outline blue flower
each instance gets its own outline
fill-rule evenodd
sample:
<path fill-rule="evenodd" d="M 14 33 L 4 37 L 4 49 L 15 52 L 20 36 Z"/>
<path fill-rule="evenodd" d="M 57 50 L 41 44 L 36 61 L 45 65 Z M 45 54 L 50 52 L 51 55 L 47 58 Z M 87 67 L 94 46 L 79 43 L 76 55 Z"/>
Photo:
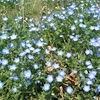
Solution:
<path fill-rule="evenodd" d="M 39 68 L 38 63 L 34 63 L 33 65 L 35 70 Z"/>
<path fill-rule="evenodd" d="M 24 70 L 24 77 L 27 78 L 31 78 L 32 73 L 31 72 L 30 70 L 26 70 L 25 72 Z"/>
<path fill-rule="evenodd" d="M 74 89 L 70 86 L 68 86 L 67 88 L 66 86 L 66 91 L 68 94 L 72 94 L 73 90 Z"/>
<path fill-rule="evenodd" d="M 9 70 L 16 70 L 17 66 L 14 64 L 9 66 Z"/>
<path fill-rule="evenodd" d="M 50 84 L 53 80 L 53 75 L 48 75 L 46 79 Z"/>
<path fill-rule="evenodd" d="M 69 52 L 66 54 L 67 58 L 69 58 L 73 55 Z"/>
<path fill-rule="evenodd" d="M 62 56 L 64 52 L 61 50 L 59 51 L 57 51 L 58 56 Z"/>
<path fill-rule="evenodd" d="M 76 28 L 75 24 L 74 26 L 73 24 L 71 27 L 71 30 L 75 30 Z"/>
<path fill-rule="evenodd" d="M 95 78 L 97 73 L 97 71 L 92 71 L 90 72 L 89 72 L 88 76 L 91 80 Z"/>
<path fill-rule="evenodd" d="M 50 88 L 50 84 L 46 83 L 45 85 L 44 83 L 43 89 L 44 91 L 48 91 Z"/>
<path fill-rule="evenodd" d="M 34 58 L 32 54 L 31 56 L 29 53 L 28 58 L 29 59 L 33 59 Z"/>
<path fill-rule="evenodd" d="M 67 74 L 66 73 L 64 70 L 61 70 L 57 73 L 63 77 Z"/>
<path fill-rule="evenodd" d="M 18 35 L 14 34 L 10 36 L 11 40 L 13 40 L 17 38 L 17 36 Z"/>
<path fill-rule="evenodd" d="M 87 55 L 90 55 L 88 54 L 93 55 L 93 51 L 88 49 L 85 51 L 86 56 Z"/>
<path fill-rule="evenodd" d="M 4 48 L 2 51 L 2 54 L 6 55 L 4 54 L 9 54 L 9 49 L 8 48 Z"/>
<path fill-rule="evenodd" d="M 3 17 L 2 19 L 3 21 L 7 21 L 9 19 L 7 17 Z"/>
<path fill-rule="evenodd" d="M 48 67 L 49 67 L 53 64 L 52 63 L 48 61 L 44 64 Z"/>
<path fill-rule="evenodd" d="M 60 68 L 60 65 L 56 63 L 54 63 L 53 66 L 55 69 Z"/>
<path fill-rule="evenodd" d="M 60 75 L 59 74 L 56 78 L 57 83 L 58 82 L 62 82 L 63 81 L 63 77 Z"/>
<path fill-rule="evenodd" d="M 0 89 L 2 89 L 4 84 L 4 83 L 0 81 Z"/>
<path fill-rule="evenodd" d="M 9 37 L 8 38 L 7 34 L 2 34 L 0 37 L 0 39 L 5 40 L 3 39 L 8 39 Z"/>
<path fill-rule="evenodd" d="M 8 64 L 8 60 L 6 59 L 2 59 L 1 62 L 3 66 L 7 65 Z"/>
<path fill-rule="evenodd" d="M 83 88 L 83 89 L 85 92 L 89 92 L 90 90 L 90 86 L 89 85 L 85 85 Z"/>
<path fill-rule="evenodd" d="M 15 94 L 17 91 L 17 87 L 15 85 L 12 89 L 12 90 Z"/>
<path fill-rule="evenodd" d="M 20 59 L 18 56 L 18 58 L 14 58 L 14 62 L 17 63 L 21 60 Z"/>
<path fill-rule="evenodd" d="M 96 88 L 95 92 L 98 93 L 100 93 L 100 83 Z"/>

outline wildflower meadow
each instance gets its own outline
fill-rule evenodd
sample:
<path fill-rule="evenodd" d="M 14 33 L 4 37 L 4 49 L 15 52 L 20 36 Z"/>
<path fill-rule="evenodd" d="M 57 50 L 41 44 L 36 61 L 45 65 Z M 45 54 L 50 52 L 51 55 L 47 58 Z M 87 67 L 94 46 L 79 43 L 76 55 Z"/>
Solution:
<path fill-rule="evenodd" d="M 0 100 L 100 100 L 100 1 L 98 0 L 0 0 Z"/>

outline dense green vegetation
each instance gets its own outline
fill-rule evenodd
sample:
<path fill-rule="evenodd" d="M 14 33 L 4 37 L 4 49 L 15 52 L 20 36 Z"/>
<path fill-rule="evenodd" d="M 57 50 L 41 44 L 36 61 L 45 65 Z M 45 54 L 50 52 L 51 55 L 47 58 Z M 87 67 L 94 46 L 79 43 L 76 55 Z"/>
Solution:
<path fill-rule="evenodd" d="M 99 1 L 95 0 L 83 0 L 85 1 L 79 0 L 0 0 L 0 100 L 99 100 L 100 98 L 100 39 L 100 12 Z"/>

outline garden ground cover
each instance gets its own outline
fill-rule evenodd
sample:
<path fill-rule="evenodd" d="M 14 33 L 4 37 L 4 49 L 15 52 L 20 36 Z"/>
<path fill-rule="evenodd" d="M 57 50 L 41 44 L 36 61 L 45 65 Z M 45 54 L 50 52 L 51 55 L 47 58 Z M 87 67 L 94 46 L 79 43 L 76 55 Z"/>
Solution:
<path fill-rule="evenodd" d="M 97 5 L 97 0 L 91 1 L 88 0 L 84 1 L 77 1 L 73 2 L 73 0 L 69 1 L 65 0 L 64 3 L 58 0 L 46 1 L 47 0 L 41 1 L 42 0 L 36 1 L 36 0 L 25 2 L 22 0 L 24 2 L 18 2 L 14 3 L 9 1 L 1 2 L 0 37 L 0 91 L 1 95 L 4 100 L 98 100 L 100 96 L 100 37 L 100 9 Z M 14 9 L 15 10 L 11 10 L 11 4 Z"/>

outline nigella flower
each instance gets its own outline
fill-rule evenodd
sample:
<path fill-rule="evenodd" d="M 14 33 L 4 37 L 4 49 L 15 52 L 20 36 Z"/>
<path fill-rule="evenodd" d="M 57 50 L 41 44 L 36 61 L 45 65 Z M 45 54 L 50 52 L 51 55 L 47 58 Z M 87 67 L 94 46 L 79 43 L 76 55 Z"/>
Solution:
<path fill-rule="evenodd" d="M 18 19 L 21 20 L 22 18 L 22 16 L 18 16 Z"/>
<path fill-rule="evenodd" d="M 88 49 L 85 51 L 86 56 L 87 55 L 90 55 L 88 54 L 93 55 L 93 51 Z"/>
<path fill-rule="evenodd" d="M 13 78 L 15 81 L 18 80 L 18 76 L 13 76 Z"/>
<path fill-rule="evenodd" d="M 3 17 L 2 19 L 3 21 L 7 21 L 9 19 L 7 17 Z"/>
<path fill-rule="evenodd" d="M 14 42 L 13 44 L 12 42 L 8 44 L 8 48 L 14 48 Z"/>
<path fill-rule="evenodd" d="M 75 21 L 74 19 L 74 23 L 77 23 L 78 22 L 77 18 Z"/>
<path fill-rule="evenodd" d="M 12 89 L 12 90 L 15 94 L 17 91 L 17 87 L 15 85 Z"/>
<path fill-rule="evenodd" d="M 1 62 L 2 65 L 4 66 L 8 64 L 8 60 L 6 59 L 2 59 Z"/>
<path fill-rule="evenodd" d="M 29 48 L 25 50 L 26 53 L 30 53 L 30 49 Z"/>
<path fill-rule="evenodd" d="M 94 30 L 96 28 L 94 26 L 90 26 L 90 30 Z"/>
<path fill-rule="evenodd" d="M 44 42 L 40 41 L 39 41 L 35 44 L 39 47 L 42 47 L 44 44 Z"/>
<path fill-rule="evenodd" d="M 96 77 L 97 71 L 93 71 L 89 72 L 88 76 L 90 80 L 91 79 L 92 80 Z"/>
<path fill-rule="evenodd" d="M 8 48 L 4 48 L 2 51 L 2 54 L 6 55 L 4 54 L 9 54 L 9 49 Z"/>
<path fill-rule="evenodd" d="M 52 47 L 52 51 L 56 51 L 56 47 Z"/>
<path fill-rule="evenodd" d="M 42 49 L 36 48 L 38 49 L 34 49 L 33 52 L 34 53 L 38 53 L 39 54 L 41 50 Z"/>
<path fill-rule="evenodd" d="M 29 43 L 26 43 L 26 46 L 30 48 L 31 47 L 33 46 Z"/>
<path fill-rule="evenodd" d="M 33 47 L 29 47 L 29 48 L 32 52 L 34 49 Z"/>
<path fill-rule="evenodd" d="M 73 15 L 74 13 L 75 12 L 71 9 L 69 9 L 68 12 L 69 15 Z"/>
<path fill-rule="evenodd" d="M 46 49 L 45 48 L 45 53 L 48 54 L 50 54 L 50 51 Z"/>
<path fill-rule="evenodd" d="M 75 69 L 73 69 L 72 72 L 74 72 L 76 74 L 79 72 Z"/>
<path fill-rule="evenodd" d="M 33 66 L 35 70 L 39 68 L 38 63 L 34 63 Z"/>
<path fill-rule="evenodd" d="M 44 83 L 43 90 L 46 91 L 50 90 L 50 84 L 46 83 L 45 85 Z"/>
<path fill-rule="evenodd" d="M 2 89 L 4 84 L 4 82 L 0 81 L 0 89 Z"/>
<path fill-rule="evenodd" d="M 25 72 L 24 70 L 24 77 L 26 78 L 30 78 L 32 74 L 30 70 L 26 70 Z"/>
<path fill-rule="evenodd" d="M 98 28 L 100 27 L 96 26 L 93 28 L 97 31 L 100 29 Z"/>
<path fill-rule="evenodd" d="M 100 83 L 96 88 L 95 92 L 98 93 L 100 93 Z"/>
<path fill-rule="evenodd" d="M 58 50 L 60 51 L 57 51 L 58 56 L 62 56 L 64 52 L 62 50 Z"/>
<path fill-rule="evenodd" d="M 23 57 L 26 53 L 25 51 L 24 51 L 20 53 L 19 56 Z"/>
<path fill-rule="evenodd" d="M 66 73 L 64 70 L 61 70 L 57 73 L 63 77 L 67 74 Z"/>
<path fill-rule="evenodd" d="M 76 28 L 75 24 L 74 26 L 73 24 L 71 27 L 71 30 L 75 30 Z"/>
<path fill-rule="evenodd" d="M 85 62 L 86 65 L 89 66 L 87 65 L 92 65 L 91 61 L 89 60 Z"/>
<path fill-rule="evenodd" d="M 32 54 L 31 56 L 29 53 L 28 58 L 29 59 L 33 59 L 34 58 Z"/>
<path fill-rule="evenodd" d="M 14 62 L 17 63 L 21 60 L 20 59 L 18 56 L 18 58 L 14 58 Z"/>
<path fill-rule="evenodd" d="M 55 69 L 60 68 L 60 65 L 56 63 L 54 63 L 53 66 Z"/>
<path fill-rule="evenodd" d="M 17 38 L 17 36 L 18 35 L 14 34 L 10 36 L 11 40 L 13 40 Z"/>
<path fill-rule="evenodd" d="M 46 79 L 50 84 L 53 80 L 53 75 L 48 75 Z"/>
<path fill-rule="evenodd" d="M 53 64 L 52 63 L 48 61 L 44 64 L 48 67 L 49 67 Z"/>
<path fill-rule="evenodd" d="M 20 47 L 25 47 L 25 42 L 20 42 L 19 46 L 20 44 Z"/>
<path fill-rule="evenodd" d="M 16 70 L 17 66 L 14 64 L 9 66 L 9 70 Z"/>
<path fill-rule="evenodd" d="M 67 58 L 69 58 L 73 55 L 69 52 L 66 54 Z"/>
<path fill-rule="evenodd" d="M 88 84 L 86 85 L 92 85 L 93 83 L 93 81 L 89 79 L 88 79 L 86 83 Z"/>
<path fill-rule="evenodd" d="M 57 83 L 58 82 L 62 82 L 63 81 L 63 77 L 60 75 L 59 74 L 56 78 Z"/>
<path fill-rule="evenodd" d="M 90 85 L 85 85 L 83 88 L 83 89 L 85 92 L 89 92 L 90 90 Z"/>
<path fill-rule="evenodd" d="M 4 39 L 2 40 L 7 39 L 8 39 L 8 38 L 7 34 L 2 34 L 0 37 L 0 39 Z"/>
<path fill-rule="evenodd" d="M 66 91 L 68 94 L 72 94 L 73 90 L 74 89 L 70 86 L 68 86 L 67 88 L 66 86 Z"/>

